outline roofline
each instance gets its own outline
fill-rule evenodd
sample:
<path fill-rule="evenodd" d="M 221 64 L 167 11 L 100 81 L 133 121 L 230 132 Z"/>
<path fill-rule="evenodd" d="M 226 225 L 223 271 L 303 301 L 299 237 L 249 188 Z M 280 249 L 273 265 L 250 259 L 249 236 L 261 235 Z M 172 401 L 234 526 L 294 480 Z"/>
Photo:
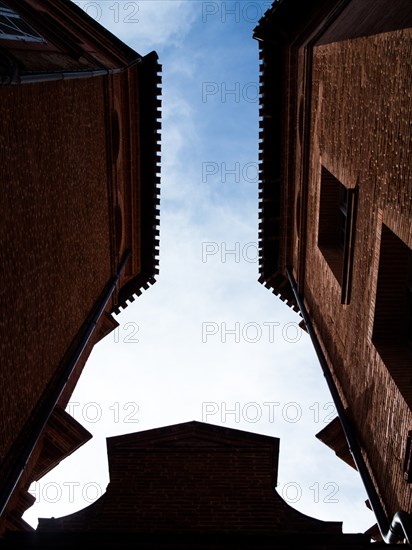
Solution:
<path fill-rule="evenodd" d="M 191 421 L 154 428 L 137 432 L 110 437 L 106 438 L 107 446 L 125 441 L 133 438 L 151 441 L 173 433 L 178 434 L 184 432 L 189 432 L 196 431 L 214 434 L 220 437 L 227 437 L 231 439 L 247 440 L 272 446 L 278 449 L 280 440 L 276 437 L 242 430 L 235 428 L 231 428 L 194 420 Z"/>
<path fill-rule="evenodd" d="M 298 0 L 277 0 L 260 20 L 253 32 L 253 37 L 259 42 L 260 72 L 260 105 L 259 194 L 259 282 L 270 289 L 294 310 L 299 312 L 286 272 L 286 265 L 290 263 L 287 239 L 292 222 L 290 215 L 293 206 L 291 194 L 294 184 L 292 163 L 295 151 L 293 138 L 296 133 L 289 116 L 289 110 L 296 106 L 290 103 L 297 100 L 296 80 L 297 76 L 296 64 L 299 47 L 311 48 L 314 42 L 330 25 L 350 0 L 313 0 L 302 5 Z M 305 102 L 309 99 L 309 82 L 308 87 L 304 92 Z M 306 203 L 302 197 L 302 212 Z M 305 140 L 307 127 L 302 130 Z M 280 75 L 273 79 L 274 74 Z"/>
<path fill-rule="evenodd" d="M 127 307 L 138 296 L 156 282 L 156 276 L 159 272 L 159 235 L 160 213 L 159 209 L 160 201 L 160 175 L 161 145 L 160 141 L 161 117 L 161 66 L 158 62 L 158 55 L 154 51 L 143 57 L 142 63 L 138 65 L 139 75 L 138 83 L 139 103 L 139 119 L 141 140 L 140 145 L 140 202 L 141 208 L 140 213 L 141 235 L 140 241 L 141 259 L 141 266 L 139 274 L 126 283 L 119 291 L 117 302 L 111 312 L 117 314 Z"/>
<path fill-rule="evenodd" d="M 100 49 L 104 48 L 106 55 L 110 52 L 110 54 L 115 56 L 121 61 L 121 65 L 126 65 L 135 59 L 141 56 L 112 33 L 91 17 L 79 6 L 70 0 L 20 0 L 17 6 L 12 0 L 2 0 L 14 10 L 16 9 L 40 34 L 45 33 L 47 37 L 51 31 L 47 20 L 42 20 L 42 14 L 52 13 L 56 20 L 65 23 L 64 27 L 64 31 L 71 35 L 78 36 L 76 32 L 83 29 L 87 34 L 87 38 L 92 41 L 96 41 L 97 36 Z"/>

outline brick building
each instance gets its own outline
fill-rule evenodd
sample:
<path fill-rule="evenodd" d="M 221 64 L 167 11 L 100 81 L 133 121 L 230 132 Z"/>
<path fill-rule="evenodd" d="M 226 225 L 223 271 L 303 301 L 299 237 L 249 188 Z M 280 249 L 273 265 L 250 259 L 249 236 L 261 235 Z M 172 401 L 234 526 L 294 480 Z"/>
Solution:
<path fill-rule="evenodd" d="M 296 310 L 301 310 L 328 382 L 341 406 L 341 423 L 335 421 L 318 436 L 346 461 L 353 464 L 344 435 L 351 438 L 351 446 L 358 459 L 356 465 L 361 474 L 383 536 L 392 518 L 411 532 L 412 490 L 412 457 L 409 434 L 412 427 L 412 345 L 412 175 L 410 162 L 412 102 L 412 3 L 408 0 L 317 0 L 303 4 L 292 0 L 284 0 L 275 3 L 260 21 L 253 35 L 259 42 L 261 64 L 260 203 L 260 282 Z"/>
<path fill-rule="evenodd" d="M 30 483 L 43 475 L 92 436 L 72 418 L 64 410 L 94 344 L 118 325 L 112 313 L 117 313 L 152 283 L 158 271 L 158 225 L 160 68 L 155 51 L 143 57 L 124 44 L 68 0 L 6 0 L 0 2 L 0 163 L 1 167 L 0 224 L 1 273 L 0 278 L 0 461 L 1 529 L 31 529 L 20 517 L 34 499 L 27 492 Z"/>
<path fill-rule="evenodd" d="M 115 437 L 107 439 L 110 481 L 105 494 L 87 508 L 62 518 L 40 519 L 36 533 L 9 533 L 4 542 L 4 548 L 73 548 L 87 543 L 94 547 L 114 548 L 203 549 L 282 549 L 307 548 L 313 549 L 340 548 L 362 549 L 373 547 L 366 534 L 341 534 L 341 522 L 326 522 L 306 516 L 285 503 L 276 491 L 279 448 L 279 439 L 194 421 Z"/>

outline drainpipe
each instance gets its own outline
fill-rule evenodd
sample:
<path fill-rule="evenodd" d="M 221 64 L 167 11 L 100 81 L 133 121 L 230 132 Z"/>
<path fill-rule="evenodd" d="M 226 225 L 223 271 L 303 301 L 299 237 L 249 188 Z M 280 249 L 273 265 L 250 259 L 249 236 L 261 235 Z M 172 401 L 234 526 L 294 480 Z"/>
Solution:
<path fill-rule="evenodd" d="M 412 524 L 410 515 L 404 511 L 398 511 L 394 516 L 390 524 L 382 505 L 362 455 L 360 446 L 357 440 L 353 426 L 348 418 L 344 407 L 318 339 L 313 327 L 312 323 L 303 301 L 298 292 L 297 285 L 292 273 L 291 267 L 287 267 L 286 270 L 295 298 L 300 310 L 324 375 L 337 411 L 350 451 L 352 455 L 361 478 L 383 539 L 386 543 L 391 544 L 399 542 L 406 538 L 408 545 L 412 547 Z"/>
<path fill-rule="evenodd" d="M 25 443 L 23 451 L 13 465 L 12 469 L 6 478 L 0 482 L 0 516 L 2 515 L 14 491 L 42 433 L 67 383 L 95 329 L 104 310 L 115 289 L 131 253 L 129 249 L 124 255 L 116 273 L 108 282 L 103 292 L 99 297 L 94 305 L 92 317 L 80 330 L 80 340 L 68 361 L 59 375 L 55 385 L 51 391 L 46 397 L 36 413 L 35 425 L 30 427 L 30 431 Z"/>

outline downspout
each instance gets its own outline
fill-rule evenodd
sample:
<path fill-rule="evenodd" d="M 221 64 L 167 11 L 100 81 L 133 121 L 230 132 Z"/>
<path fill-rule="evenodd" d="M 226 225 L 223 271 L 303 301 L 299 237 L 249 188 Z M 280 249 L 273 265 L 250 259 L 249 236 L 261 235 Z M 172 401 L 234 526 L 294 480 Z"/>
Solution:
<path fill-rule="evenodd" d="M 131 67 L 139 63 L 142 63 L 143 58 L 139 56 L 131 62 L 123 67 L 110 69 L 106 68 L 82 69 L 75 71 L 52 71 L 20 73 L 19 69 L 15 63 L 11 61 L 11 67 L 8 75 L 2 77 L 0 76 L 0 85 L 8 85 L 25 84 L 76 79 L 87 78 L 118 74 L 127 70 Z"/>
<path fill-rule="evenodd" d="M 359 444 L 357 440 L 353 426 L 348 418 L 344 407 L 323 352 L 302 298 L 299 295 L 296 282 L 293 276 L 291 268 L 287 267 L 286 269 L 290 284 L 303 318 L 331 394 L 350 450 L 361 478 L 383 539 L 386 543 L 391 544 L 399 542 L 406 538 L 408 545 L 412 547 L 412 524 L 410 515 L 404 511 L 398 511 L 394 516 L 390 524 L 363 458 Z"/>
<path fill-rule="evenodd" d="M 80 333 L 80 340 L 71 356 L 61 372 L 51 393 L 45 398 L 36 415 L 35 425 L 31 428 L 22 453 L 14 463 L 12 469 L 7 476 L 0 484 L 0 517 L 4 512 L 6 507 L 24 471 L 38 441 L 59 399 L 98 323 L 100 318 L 106 307 L 115 289 L 127 262 L 131 255 L 131 251 L 127 250 L 124 255 L 115 275 L 109 280 L 103 292 L 99 297 L 94 305 L 92 317 Z"/>

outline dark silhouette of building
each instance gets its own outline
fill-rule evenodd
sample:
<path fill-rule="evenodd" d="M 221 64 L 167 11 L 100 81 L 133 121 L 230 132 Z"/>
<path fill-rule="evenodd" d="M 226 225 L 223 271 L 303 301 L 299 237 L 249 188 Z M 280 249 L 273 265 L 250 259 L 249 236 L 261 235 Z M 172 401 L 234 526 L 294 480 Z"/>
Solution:
<path fill-rule="evenodd" d="M 351 438 L 357 466 L 368 488 L 369 500 L 374 510 L 383 536 L 393 516 L 396 523 L 412 524 L 408 515 L 412 510 L 412 469 L 410 437 L 412 426 L 411 346 L 412 328 L 412 204 L 410 152 L 411 148 L 412 22 L 412 3 L 407 0 L 317 0 L 303 4 L 292 0 L 275 2 L 259 23 L 253 34 L 259 42 L 261 65 L 261 144 L 260 225 L 259 234 L 261 255 L 260 281 L 294 309 L 302 312 L 329 384 L 341 405 L 343 424 L 335 421 L 319 434 L 319 438 L 333 448 L 344 460 L 353 464 L 344 435 Z"/>
<path fill-rule="evenodd" d="M 160 68 L 155 51 L 142 57 L 85 14 L 75 3 L 67 0 L 0 1 L 0 120 L 1 210 L 0 323 L 0 461 L 1 529 L 31 529 L 20 517 L 34 499 L 27 492 L 30 483 L 43 475 L 92 436 L 64 411 L 71 394 L 94 344 L 118 325 L 113 316 L 153 283 L 158 272 L 158 242 L 160 91 Z"/>
<path fill-rule="evenodd" d="M 68 548 L 88 544 L 94 547 L 114 548 L 201 549 L 281 549 L 308 548 L 312 549 L 343 548 L 363 549 L 372 546 L 366 534 L 341 534 L 341 522 L 326 522 L 306 516 L 286 504 L 276 491 L 279 445 L 277 438 L 212 425 L 194 421 L 110 438 L 107 439 L 110 481 L 105 494 L 87 508 L 65 517 L 53 519 L 40 519 L 36 533 L 9 533 L 5 540 L 5 548 Z"/>

